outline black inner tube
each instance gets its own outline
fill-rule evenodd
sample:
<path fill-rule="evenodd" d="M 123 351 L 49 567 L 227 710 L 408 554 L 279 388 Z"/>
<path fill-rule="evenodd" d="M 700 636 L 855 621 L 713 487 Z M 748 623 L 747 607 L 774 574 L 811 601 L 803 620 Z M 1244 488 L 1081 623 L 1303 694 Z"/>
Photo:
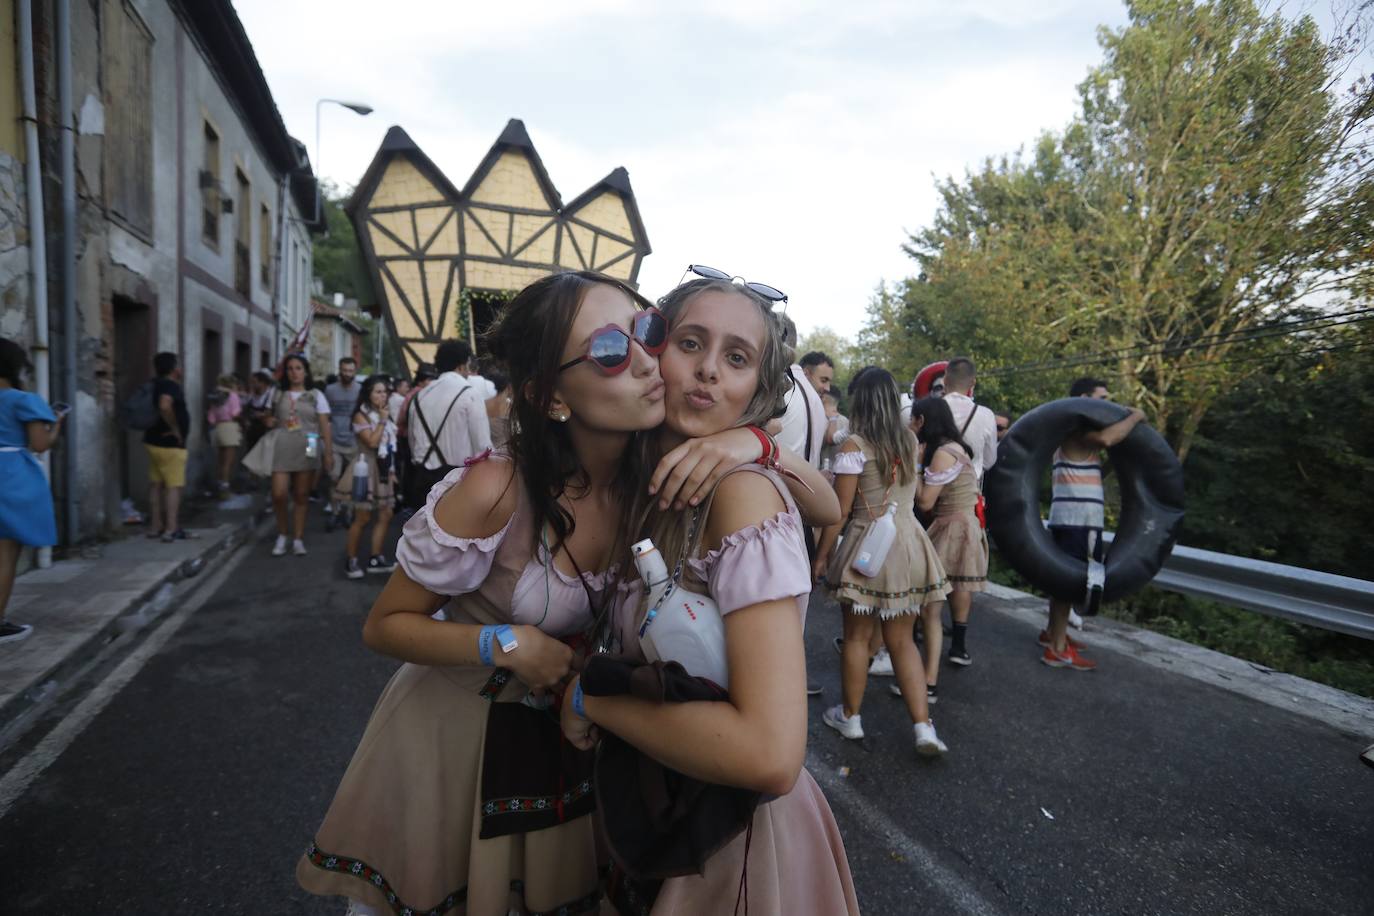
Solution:
<path fill-rule="evenodd" d="M 1087 561 L 1061 552 L 1040 520 L 1040 485 L 1056 451 L 1066 438 L 1083 429 L 1101 429 L 1127 417 L 1129 410 L 1110 401 L 1075 396 L 1043 404 L 1017 419 L 998 446 L 998 462 L 988 471 L 984 483 L 987 527 L 1000 553 L 1021 576 L 1051 596 L 1062 601 L 1083 601 L 1087 587 Z M 1106 557 L 1102 600 L 1115 600 L 1133 593 L 1150 582 L 1170 554 L 1184 515 L 1183 468 L 1169 445 L 1157 431 L 1142 423 L 1109 452 L 1121 485 L 1122 509 L 1118 529 Z"/>

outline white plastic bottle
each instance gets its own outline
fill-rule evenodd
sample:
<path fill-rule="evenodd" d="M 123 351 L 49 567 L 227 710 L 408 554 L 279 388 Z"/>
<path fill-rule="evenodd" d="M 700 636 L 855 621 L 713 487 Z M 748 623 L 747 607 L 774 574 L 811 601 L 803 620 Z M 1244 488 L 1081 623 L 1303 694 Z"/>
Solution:
<path fill-rule="evenodd" d="M 365 456 L 360 454 L 353 467 L 352 494 L 353 501 L 366 501 L 368 492 L 368 481 L 370 473 L 369 466 Z"/>
<path fill-rule="evenodd" d="M 648 661 L 677 661 L 690 674 L 708 679 L 728 690 L 728 672 L 723 621 L 717 605 L 710 596 L 693 592 L 679 586 L 673 587 L 664 559 L 649 538 L 632 545 L 631 551 L 648 594 L 648 612 L 639 632 L 641 648 Z"/>
<path fill-rule="evenodd" d="M 631 550 L 636 567 L 645 584 L 648 597 L 648 605 L 651 609 L 658 604 L 670 581 L 670 576 L 664 559 L 653 543 L 652 539 L 645 539 L 632 545 Z"/>
<path fill-rule="evenodd" d="M 865 577 L 872 577 L 879 572 L 896 537 L 895 522 L 896 502 L 889 502 L 885 513 L 873 522 L 867 531 L 852 564 L 854 571 Z"/>

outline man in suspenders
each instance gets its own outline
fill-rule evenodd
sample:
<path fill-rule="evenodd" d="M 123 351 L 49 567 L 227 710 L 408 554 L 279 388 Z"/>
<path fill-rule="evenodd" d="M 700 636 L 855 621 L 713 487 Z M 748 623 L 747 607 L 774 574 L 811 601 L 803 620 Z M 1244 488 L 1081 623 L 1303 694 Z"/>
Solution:
<path fill-rule="evenodd" d="M 462 340 L 448 340 L 440 344 L 435 354 L 435 366 L 440 376 L 412 397 L 407 413 L 407 429 L 411 463 L 408 469 L 407 502 L 413 509 L 422 506 L 432 486 L 469 458 L 491 448 L 490 428 L 482 392 L 467 381 L 472 355 L 471 347 Z"/>

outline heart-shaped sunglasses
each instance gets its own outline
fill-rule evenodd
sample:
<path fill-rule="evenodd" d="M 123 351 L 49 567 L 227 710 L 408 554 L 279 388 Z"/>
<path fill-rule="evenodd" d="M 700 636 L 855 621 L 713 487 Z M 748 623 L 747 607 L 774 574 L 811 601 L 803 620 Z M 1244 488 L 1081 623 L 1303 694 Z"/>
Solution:
<path fill-rule="evenodd" d="M 650 356 L 659 356 L 667 346 L 668 321 L 656 307 L 637 312 L 632 322 L 630 331 L 616 325 L 607 325 L 590 334 L 587 353 L 560 366 L 559 373 L 563 372 L 583 362 L 590 362 L 599 373 L 605 376 L 615 376 L 630 365 L 630 349 L 632 340 L 638 343 Z"/>

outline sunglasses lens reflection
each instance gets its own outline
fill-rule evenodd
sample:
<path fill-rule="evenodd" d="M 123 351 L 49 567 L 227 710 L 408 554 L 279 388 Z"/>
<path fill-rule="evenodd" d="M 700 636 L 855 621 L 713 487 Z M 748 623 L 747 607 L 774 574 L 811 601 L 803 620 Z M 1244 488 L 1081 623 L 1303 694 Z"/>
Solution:
<path fill-rule="evenodd" d="M 635 318 L 634 327 L 635 336 L 651 354 L 656 354 L 666 345 L 667 331 L 667 321 L 658 310 L 643 312 Z"/>
<path fill-rule="evenodd" d="M 596 334 L 591 341 L 588 356 L 604 369 L 615 369 L 623 363 L 628 355 L 629 340 L 623 333 L 607 330 Z"/>
<path fill-rule="evenodd" d="M 694 264 L 689 266 L 688 270 L 704 278 L 720 280 L 732 280 L 731 275 L 717 269 L 707 266 Z"/>
<path fill-rule="evenodd" d="M 779 290 L 765 284 L 752 282 L 747 284 L 749 288 L 765 298 L 774 301 L 785 301 L 788 297 Z"/>

